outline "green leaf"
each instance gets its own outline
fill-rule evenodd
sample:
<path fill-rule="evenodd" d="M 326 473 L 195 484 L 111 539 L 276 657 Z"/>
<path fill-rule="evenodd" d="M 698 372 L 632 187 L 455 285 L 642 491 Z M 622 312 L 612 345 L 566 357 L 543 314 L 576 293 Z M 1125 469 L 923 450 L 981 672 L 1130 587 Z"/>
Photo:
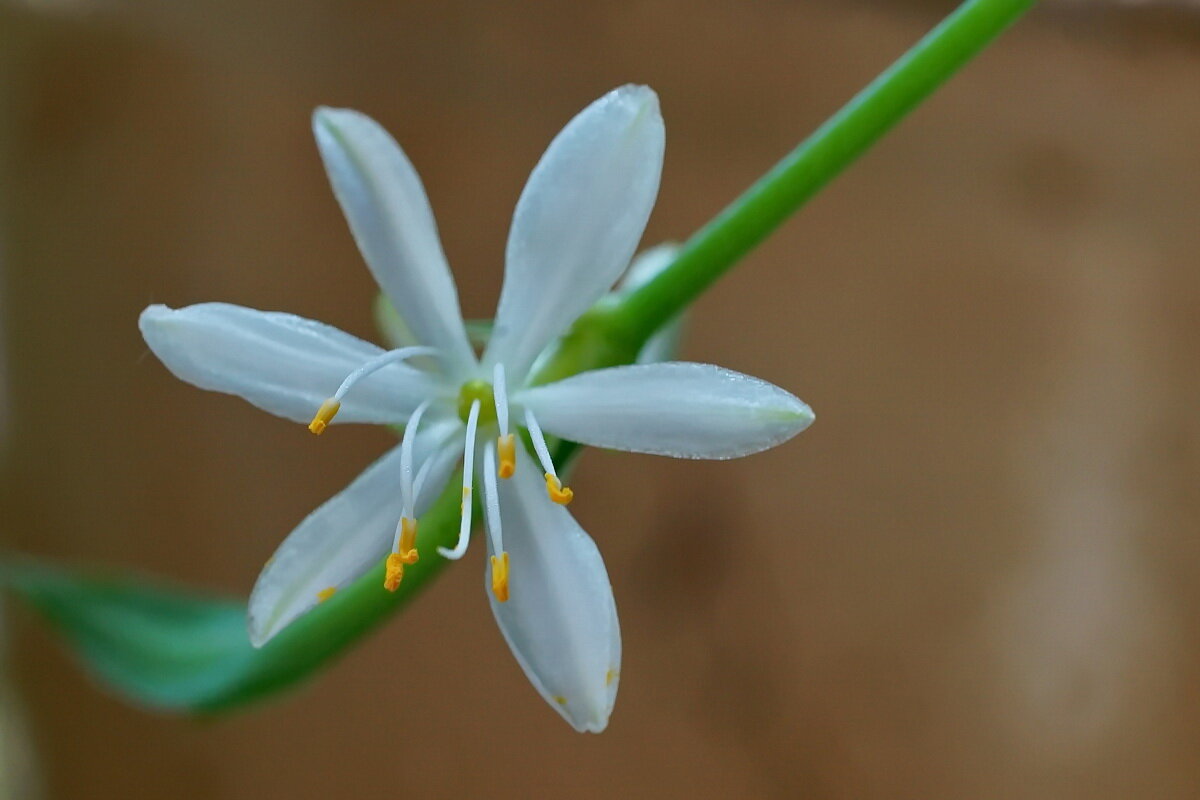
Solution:
<path fill-rule="evenodd" d="M 53 624 L 93 676 L 134 701 L 155 708 L 196 712 L 213 712 L 236 708 L 292 685 L 326 664 L 412 599 L 448 562 L 437 554 L 437 545 L 453 546 L 458 534 L 460 479 L 452 481 L 421 522 L 421 559 L 406 569 L 404 580 L 395 593 L 383 589 L 384 562 L 283 630 L 262 649 L 252 648 L 247 634 L 245 603 L 147 581 L 140 577 L 90 569 L 70 569 L 22 560 L 6 562 L 0 569 L 0 585 L 16 593 Z"/>
<path fill-rule="evenodd" d="M 219 695 L 237 674 L 245 672 L 255 653 L 246 635 L 245 606 L 239 602 L 204 596 L 176 588 L 145 583 L 138 579 L 92 570 L 70 570 L 26 562 L 6 565 L 3 582 L 42 614 L 67 640 L 95 677 L 148 706 L 161 707 L 192 706 Z"/>

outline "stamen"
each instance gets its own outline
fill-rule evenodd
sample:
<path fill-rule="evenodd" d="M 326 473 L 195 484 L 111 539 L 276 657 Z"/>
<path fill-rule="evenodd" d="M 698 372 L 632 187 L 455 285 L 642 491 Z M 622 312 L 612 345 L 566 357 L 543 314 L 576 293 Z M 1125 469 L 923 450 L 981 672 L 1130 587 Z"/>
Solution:
<path fill-rule="evenodd" d="M 496 477 L 495 446 L 490 440 L 485 447 L 484 456 L 485 462 L 483 475 L 484 485 L 484 505 L 486 516 L 486 521 L 492 544 L 493 552 L 500 553 L 504 550 L 503 546 L 501 520 Z"/>
<path fill-rule="evenodd" d="M 420 503 L 426 481 L 436 462 L 445 455 L 445 451 L 456 434 L 455 430 L 451 431 L 438 442 L 418 471 L 413 484 L 412 503 L 413 501 L 412 516 L 416 517 L 415 511 L 418 503 Z"/>
<path fill-rule="evenodd" d="M 405 427 L 401 444 L 401 478 L 402 516 L 412 516 L 415 503 L 413 472 L 413 451 L 416 434 L 422 418 L 431 401 L 427 399 L 421 403 L 413 413 Z"/>
<path fill-rule="evenodd" d="M 509 596 L 508 583 L 509 555 L 503 548 L 500 510 L 496 478 L 495 449 L 493 444 L 490 440 L 485 447 L 484 454 L 485 461 L 483 474 L 486 521 L 491 540 L 493 553 L 498 554 L 491 556 L 492 574 L 492 590 L 498 602 L 506 602 Z"/>
<path fill-rule="evenodd" d="M 421 496 L 425 482 L 430 471 L 437 456 L 442 449 L 442 445 L 439 446 L 432 455 L 428 457 L 418 472 L 414 481 L 413 488 L 413 493 L 414 513 L 415 511 L 415 505 Z"/>
<path fill-rule="evenodd" d="M 387 365 L 400 362 L 412 357 L 426 355 L 437 355 L 437 349 L 426 346 L 412 346 L 386 352 L 369 360 L 347 376 L 333 396 L 324 401 L 309 425 L 309 430 L 316 435 L 323 433 L 326 428 L 340 409 L 341 401 L 349 390 L 358 382 L 369 375 Z"/>
<path fill-rule="evenodd" d="M 497 441 L 497 446 L 499 458 L 499 466 L 497 471 L 500 478 L 505 479 L 511 478 L 514 473 L 516 465 L 515 444 L 515 434 L 509 433 L 510 434 L 500 436 Z"/>
<path fill-rule="evenodd" d="M 473 462 L 477 428 L 481 405 L 480 400 L 476 399 L 472 401 L 467 421 L 463 466 L 463 497 L 459 536 L 455 547 L 451 549 L 439 546 L 438 551 L 443 557 L 453 560 L 460 559 L 465 553 L 469 543 L 472 511 L 472 505 L 470 497 L 473 481 Z"/>
<path fill-rule="evenodd" d="M 542 432 L 531 410 L 526 407 L 525 412 L 526 425 L 536 453 L 545 473 L 547 492 L 552 501 L 561 505 L 569 504 L 573 498 L 573 490 L 563 485 L 557 475 Z"/>
<path fill-rule="evenodd" d="M 493 394 L 498 426 L 502 437 L 509 433 L 509 412 L 506 388 L 505 370 L 502 362 L 494 365 L 493 376 Z"/>
<path fill-rule="evenodd" d="M 337 414 L 341 407 L 341 403 L 331 398 L 325 400 L 320 407 L 308 427 L 311 432 L 316 435 L 322 434 L 335 415 Z"/>
<path fill-rule="evenodd" d="M 386 572 L 384 584 L 384 588 L 390 592 L 395 592 L 398 588 L 404 576 L 404 569 L 405 563 L 402 557 L 398 553 L 392 552 L 388 557 L 386 563 Z"/>
<path fill-rule="evenodd" d="M 426 346 L 410 346 L 386 352 L 369 360 L 350 374 L 335 393 L 333 399 L 337 401 L 342 400 L 348 391 L 359 381 L 385 366 L 403 361 L 413 357 L 439 354 L 435 348 Z"/>
<path fill-rule="evenodd" d="M 405 564 L 412 564 L 418 561 L 419 555 L 416 549 L 417 520 L 407 517 L 402 517 L 399 526 L 399 535 L 395 550 Z"/>
<path fill-rule="evenodd" d="M 499 554 L 491 556 L 492 586 L 492 591 L 498 602 L 506 602 L 509 598 L 508 576 L 509 570 L 509 555 L 506 551 Z"/>
<path fill-rule="evenodd" d="M 506 479 L 510 478 L 515 473 L 515 436 L 509 432 L 509 411 L 504 367 L 502 363 L 496 363 L 493 370 L 493 395 L 499 434 L 497 441 L 499 456 L 499 477 Z"/>
<path fill-rule="evenodd" d="M 573 498 L 573 490 L 563 485 L 560 479 L 548 472 L 545 475 L 547 491 L 548 495 L 553 502 L 562 505 L 566 505 L 570 503 Z"/>

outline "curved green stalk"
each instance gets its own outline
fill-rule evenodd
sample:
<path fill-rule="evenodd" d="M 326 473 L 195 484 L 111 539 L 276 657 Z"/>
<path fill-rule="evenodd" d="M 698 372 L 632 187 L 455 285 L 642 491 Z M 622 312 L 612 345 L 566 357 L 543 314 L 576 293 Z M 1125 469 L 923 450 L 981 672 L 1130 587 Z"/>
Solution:
<path fill-rule="evenodd" d="M 616 324 L 632 342 L 643 342 L 664 322 L 683 310 L 721 276 L 953 74 L 1033 5 L 1037 0 L 968 0 L 848 103 L 754 185 L 684 244 L 673 263 L 642 287 L 628 294 L 613 312 Z"/>

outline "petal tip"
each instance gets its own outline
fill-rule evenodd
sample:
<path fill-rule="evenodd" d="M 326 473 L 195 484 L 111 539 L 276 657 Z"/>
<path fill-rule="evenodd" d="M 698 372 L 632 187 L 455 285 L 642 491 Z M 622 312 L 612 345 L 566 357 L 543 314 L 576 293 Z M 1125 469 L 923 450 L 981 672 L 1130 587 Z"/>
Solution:
<path fill-rule="evenodd" d="M 555 704 L 558 710 L 576 732 L 598 734 L 606 730 L 612 712 L 615 699 L 614 692 L 607 701 L 598 706 L 592 706 L 586 709 L 587 714 L 571 714 L 571 704 Z"/>
<path fill-rule="evenodd" d="M 146 307 L 139 316 L 139 327 L 143 328 L 147 325 L 155 323 L 164 320 L 173 313 L 174 310 L 163 304 L 153 304 Z"/>
<path fill-rule="evenodd" d="M 379 128 L 378 123 L 371 117 L 355 109 L 319 106 L 312 113 L 312 129 L 321 150 L 331 147 L 344 148 L 348 146 L 342 137 L 351 136 L 363 136 L 364 132 Z"/>
<path fill-rule="evenodd" d="M 338 125 L 338 109 L 325 106 L 320 106 L 315 109 L 312 115 L 312 130 L 319 146 L 323 149 L 335 144 L 335 138 Z"/>
<path fill-rule="evenodd" d="M 264 630 L 255 616 L 249 615 L 247 619 L 247 631 L 250 643 L 255 649 L 259 649 L 266 645 L 274 635 L 273 631 Z"/>
<path fill-rule="evenodd" d="M 657 93 L 648 85 L 629 83 L 614 89 L 610 94 L 615 97 L 620 98 L 629 102 L 649 108 L 657 108 L 659 104 Z"/>
<path fill-rule="evenodd" d="M 628 108 L 631 118 L 629 123 L 631 127 L 639 127 L 648 123 L 656 132 L 652 138 L 657 140 L 663 138 L 662 129 L 664 125 L 658 95 L 649 86 L 634 84 L 627 84 L 611 92 L 609 96 L 614 102 Z"/>
<path fill-rule="evenodd" d="M 145 308 L 138 317 L 138 328 L 147 344 L 154 349 L 154 345 L 163 341 L 163 337 L 167 336 L 170 325 L 178 311 L 162 304 L 154 304 Z"/>
<path fill-rule="evenodd" d="M 786 408 L 780 409 L 779 420 L 784 433 L 783 438 L 776 444 L 781 444 L 785 441 L 790 440 L 810 427 L 815 420 L 815 414 L 807 403 L 781 389 L 780 391 L 788 395 L 789 401 Z"/>
<path fill-rule="evenodd" d="M 795 413 L 800 432 L 812 425 L 815 420 L 815 413 L 810 406 L 797 398 Z"/>
<path fill-rule="evenodd" d="M 283 615 L 276 609 L 256 602 L 253 589 L 248 603 L 247 618 L 247 632 L 250 643 L 256 649 L 261 649 L 291 624 L 312 608 L 306 608 L 297 614 Z"/>
<path fill-rule="evenodd" d="M 345 118 L 351 115 L 358 115 L 358 112 L 343 108 L 322 105 L 315 108 L 312 115 L 312 119 L 315 126 L 319 124 L 335 124 L 341 118 Z"/>
<path fill-rule="evenodd" d="M 606 730 L 608 722 L 608 718 L 598 721 L 585 723 L 581 725 L 576 724 L 572 726 L 578 733 L 586 733 L 597 734 L 602 733 Z"/>

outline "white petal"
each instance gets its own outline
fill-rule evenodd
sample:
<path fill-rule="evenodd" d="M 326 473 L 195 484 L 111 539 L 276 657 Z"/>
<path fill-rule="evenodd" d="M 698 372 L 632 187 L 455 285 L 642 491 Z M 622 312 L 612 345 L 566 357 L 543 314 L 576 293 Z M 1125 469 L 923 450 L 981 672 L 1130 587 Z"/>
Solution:
<path fill-rule="evenodd" d="M 615 604 L 605 567 L 595 544 L 564 508 L 549 501 L 537 465 L 517 446 L 517 472 L 499 486 L 504 545 L 510 557 L 509 600 L 499 604 L 491 592 L 490 562 L 485 572 L 485 587 L 498 625 L 523 670 L 541 696 L 578 731 L 600 732 L 605 728 L 615 700 L 620 670 L 620 636 Z"/>
<path fill-rule="evenodd" d="M 430 424 L 434 431 L 423 430 L 416 438 L 415 449 L 417 462 L 423 466 L 421 452 L 428 452 L 428 442 L 434 441 L 438 435 L 443 437 L 440 444 L 435 443 L 431 457 L 432 463 L 423 483 L 418 489 L 413 512 L 419 520 L 446 488 L 449 479 L 459 464 L 463 454 L 464 444 L 462 423 L 456 416 Z"/>
<path fill-rule="evenodd" d="M 376 121 L 354 110 L 319 108 L 313 115 L 313 129 L 330 180 L 357 243 L 374 276 L 403 319 L 422 344 L 436 347 L 460 370 L 475 362 L 464 330 L 456 289 L 443 253 L 431 208 L 417 173 L 397 143 Z"/>
<path fill-rule="evenodd" d="M 204 303 L 175 310 L 162 305 L 150 305 L 141 314 L 138 325 L 149 347 L 176 377 L 205 389 L 237 395 L 266 411 L 297 422 L 308 423 L 320 405 L 336 391 L 344 378 L 366 361 L 384 352 L 378 347 L 328 325 L 285 313 L 261 311 L 224 303 Z M 377 371 L 354 386 L 343 401 L 335 422 L 403 423 L 414 408 L 429 395 L 442 390 L 440 382 L 428 374 L 401 364 L 392 364 Z"/>
<path fill-rule="evenodd" d="M 505 277 L 487 362 L 504 361 L 513 384 L 517 384 L 540 351 L 607 291 L 630 262 L 646 224 L 658 190 L 664 147 L 664 129 L 656 95 L 648 87 L 624 86 L 605 95 L 577 115 L 553 141 L 531 175 L 517 205 L 507 247 Z"/>
<path fill-rule="evenodd" d="M 581 373 L 565 380 L 523 391 L 514 400 L 531 409 L 544 430 L 566 439 L 600 447 L 689 458 L 723 459 L 743 456 L 778 445 L 805 429 L 815 419 L 810 408 L 791 394 L 765 381 L 716 366 L 682 362 L 672 362 L 611 368 Z"/>
<path fill-rule="evenodd" d="M 389 551 L 402 510 L 400 452 L 398 445 L 371 465 L 345 489 L 318 508 L 294 529 L 278 548 L 259 577 L 251 594 L 248 609 L 248 626 L 252 643 L 259 648 L 286 626 L 319 603 L 318 593 L 326 589 L 344 587 L 377 564 Z M 423 426 L 416 438 L 414 451 L 419 462 L 458 425 L 453 419 Z"/>
<path fill-rule="evenodd" d="M 661 244 L 638 254 L 621 280 L 616 292 L 618 296 L 627 294 L 649 282 L 673 262 L 680 248 L 677 244 Z M 677 357 L 682 339 L 685 314 L 681 313 L 661 327 L 643 346 L 636 359 L 636 363 L 645 364 L 667 361 Z"/>
<path fill-rule="evenodd" d="M 374 300 L 372 310 L 376 327 L 380 332 L 383 340 L 390 348 L 395 349 L 420 345 L 419 341 L 392 304 L 385 294 L 379 293 Z"/>

